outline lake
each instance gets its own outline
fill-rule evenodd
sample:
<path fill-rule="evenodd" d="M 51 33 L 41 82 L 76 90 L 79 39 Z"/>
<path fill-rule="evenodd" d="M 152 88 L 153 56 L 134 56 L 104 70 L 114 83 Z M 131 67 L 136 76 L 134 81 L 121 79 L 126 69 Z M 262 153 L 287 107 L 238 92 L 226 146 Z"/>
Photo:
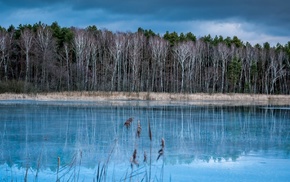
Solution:
<path fill-rule="evenodd" d="M 170 104 L 161 104 L 156 101 L 91 102 L 67 101 L 0 100 L 0 181 L 126 181 L 283 181 L 290 181 L 290 106 L 200 106 L 190 105 L 185 102 Z M 124 124 L 128 118 L 134 119 L 128 128 Z M 139 125 L 140 137 L 136 134 Z M 165 145 L 161 146 L 163 138 Z"/>

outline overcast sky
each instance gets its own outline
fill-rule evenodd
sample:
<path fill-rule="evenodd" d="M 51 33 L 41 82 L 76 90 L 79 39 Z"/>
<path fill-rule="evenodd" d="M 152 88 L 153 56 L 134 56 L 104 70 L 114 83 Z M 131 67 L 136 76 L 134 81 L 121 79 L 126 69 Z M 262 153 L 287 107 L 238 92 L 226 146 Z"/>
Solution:
<path fill-rule="evenodd" d="M 290 0 L 120 0 L 19 0 L 0 0 L 0 25 L 7 28 L 11 24 L 17 27 L 20 24 L 33 24 L 39 22 L 50 24 L 55 21 L 61 26 L 65 27 L 76 26 L 74 27 L 84 28 L 90 25 L 95 25 L 100 29 L 107 29 L 113 31 L 127 31 L 136 32 L 139 26 L 145 29 L 152 29 L 153 31 L 162 35 L 167 31 L 171 32 L 175 31 L 179 33 L 184 32 L 184 33 L 191 32 L 198 37 L 210 34 L 214 37 L 216 35 L 221 35 L 224 37 L 236 35 L 245 42 L 249 42 L 253 44 L 268 42 L 273 46 L 279 42 L 283 45 L 290 41 Z"/>

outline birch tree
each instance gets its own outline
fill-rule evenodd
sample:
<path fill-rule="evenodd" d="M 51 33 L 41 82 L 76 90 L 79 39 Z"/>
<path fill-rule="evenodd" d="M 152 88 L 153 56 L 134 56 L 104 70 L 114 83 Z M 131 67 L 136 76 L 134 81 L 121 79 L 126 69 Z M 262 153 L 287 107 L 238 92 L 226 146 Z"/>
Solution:
<path fill-rule="evenodd" d="M 9 55 L 11 51 L 12 50 L 10 50 L 12 46 L 13 36 L 14 32 L 12 32 L 10 33 L 4 30 L 0 30 L 0 56 L 1 54 L 0 66 L 0 68 L 2 64 L 4 68 L 4 77 L 7 82 L 8 80 L 8 70 L 9 58 L 10 60 Z"/>
<path fill-rule="evenodd" d="M 243 56 L 242 56 L 244 60 L 242 66 L 242 70 L 245 84 L 244 87 L 244 91 L 247 92 L 254 93 L 256 92 L 257 74 L 257 67 L 258 53 L 248 42 L 244 48 L 243 47 L 244 51 Z"/>
<path fill-rule="evenodd" d="M 269 43 L 253 46 L 249 43 L 245 44 L 236 37 L 223 39 L 216 36 L 213 40 L 210 35 L 197 39 L 183 34 L 167 33 L 162 37 L 157 36 L 151 31 L 141 30 L 135 33 L 128 33 L 120 32 L 116 33 L 106 30 L 97 30 L 96 27 L 83 28 L 61 28 L 55 22 L 51 26 L 39 24 L 21 26 L 16 29 L 12 26 L 6 30 L 0 27 L 0 72 L 2 81 L 11 81 L 15 79 L 25 80 L 25 91 L 29 91 L 27 85 L 32 84 L 41 91 L 76 90 L 127 91 L 136 91 L 181 92 L 185 93 L 200 92 L 227 92 L 231 91 L 240 92 L 275 94 L 289 94 L 290 56 L 290 42 L 284 46 L 279 44 L 271 48 Z"/>
<path fill-rule="evenodd" d="M 285 75 L 284 66 L 282 65 L 282 61 L 283 61 L 281 57 L 280 58 L 280 59 L 276 57 L 276 53 L 274 49 L 272 48 L 271 47 L 269 54 L 270 59 L 270 63 L 268 68 L 266 72 L 269 78 L 269 92 L 271 93 L 275 93 L 275 89 L 277 81 Z M 283 55 L 279 55 L 281 56 Z"/>
<path fill-rule="evenodd" d="M 53 61 L 54 61 L 53 57 L 55 53 L 55 43 L 54 38 L 53 38 L 51 29 L 48 26 L 44 25 L 40 25 L 38 29 L 36 34 L 36 38 L 35 42 L 37 46 L 39 59 L 41 67 L 41 72 L 40 76 L 36 74 L 35 75 L 36 79 L 40 78 L 41 80 L 41 84 L 43 87 L 46 83 L 46 88 L 48 91 L 50 81 L 48 80 L 49 74 L 57 70 L 53 70 L 53 69 L 57 69 L 53 66 Z"/>
<path fill-rule="evenodd" d="M 128 53 L 129 51 L 129 62 L 131 70 L 130 90 L 133 91 L 140 91 L 140 78 L 141 62 L 143 47 L 143 43 L 145 40 L 145 38 L 143 34 L 141 33 L 133 33 L 130 38 L 128 48 L 129 48 Z"/>
<path fill-rule="evenodd" d="M 25 54 L 26 59 L 26 64 L 25 79 L 26 85 L 30 80 L 29 81 L 30 77 L 30 52 L 33 45 L 33 35 L 34 37 L 32 30 L 28 28 L 24 28 L 21 32 L 20 39 L 20 43 L 21 47 Z"/>
<path fill-rule="evenodd" d="M 277 61 L 279 65 L 279 68 L 282 68 L 281 72 L 280 70 L 278 76 L 280 76 L 279 87 L 279 93 L 287 93 L 288 89 L 287 82 L 287 69 L 286 69 L 288 65 L 287 64 L 287 56 L 285 52 L 281 50 L 279 52 L 278 50 L 277 57 Z"/>
<path fill-rule="evenodd" d="M 94 90 L 97 89 L 97 56 L 99 49 L 99 43 L 97 39 L 97 37 L 93 36 L 89 39 L 89 45 L 91 53 L 90 52 L 91 56 L 92 66 L 91 65 L 92 69 L 91 67 L 92 74 L 91 72 L 92 76 L 92 79 L 90 89 Z M 89 76 L 87 72 L 87 77 Z"/>
<path fill-rule="evenodd" d="M 125 39 L 126 41 L 124 34 L 120 33 L 116 33 L 115 35 L 114 33 L 113 39 L 109 48 L 110 55 L 112 56 L 113 60 L 113 72 L 111 78 L 111 91 L 114 91 L 115 89 L 115 84 L 116 74 L 118 74 L 117 77 L 118 78 L 117 83 L 117 90 L 120 91 L 121 73 L 121 68 L 122 64 L 121 57 L 125 47 Z"/>
<path fill-rule="evenodd" d="M 78 90 L 80 90 L 84 89 L 85 85 L 84 80 L 84 71 L 86 56 L 87 39 L 86 35 L 86 31 L 82 29 L 75 29 L 74 32 L 74 36 L 73 43 L 76 59 L 76 84 Z"/>
<path fill-rule="evenodd" d="M 150 51 L 151 51 L 152 63 L 152 85 L 155 84 L 154 77 L 155 79 L 156 74 L 158 74 L 158 76 L 159 80 L 157 84 L 159 85 L 158 90 L 160 91 L 164 91 L 164 81 L 163 76 L 164 78 L 165 64 L 166 58 L 168 50 L 169 42 L 157 36 L 152 36 L 154 37 L 150 37 L 149 41 Z M 155 71 L 158 70 L 158 73 Z"/>
<path fill-rule="evenodd" d="M 187 67 L 189 63 L 191 53 L 191 49 L 190 47 L 191 45 L 187 42 L 180 42 L 173 47 L 173 51 L 176 59 L 180 65 L 181 67 L 181 92 L 184 92 L 184 80 L 185 70 Z"/>
<path fill-rule="evenodd" d="M 217 85 L 219 78 L 219 62 L 220 58 L 218 49 L 215 47 L 214 46 L 212 53 L 213 70 L 213 78 L 212 85 L 213 83 L 212 89 L 213 94 L 216 90 Z"/>
<path fill-rule="evenodd" d="M 65 58 L 66 66 L 66 73 L 67 81 L 66 86 L 67 84 L 67 89 L 69 92 L 70 88 L 70 78 L 71 80 L 70 76 L 71 78 L 70 74 L 71 76 L 70 71 L 71 71 L 70 66 L 70 61 L 69 56 L 70 48 L 69 43 L 65 42 L 63 47 L 64 49 Z"/>
<path fill-rule="evenodd" d="M 199 39 L 195 42 L 196 54 L 195 59 L 196 64 L 195 75 L 196 89 L 194 89 L 198 92 L 202 92 L 203 88 L 203 71 L 204 73 L 203 66 L 203 61 L 204 47 L 205 45 L 203 41 Z"/>
<path fill-rule="evenodd" d="M 195 42 L 191 41 L 189 41 L 190 51 L 189 61 L 188 70 L 188 74 L 187 74 L 189 78 L 188 79 L 188 92 L 195 92 L 195 88 L 196 86 L 194 82 L 195 76 L 196 58 L 197 50 Z"/>
<path fill-rule="evenodd" d="M 228 60 L 229 55 L 230 57 L 230 50 L 228 46 L 227 45 L 223 43 L 219 43 L 218 46 L 218 52 L 219 52 L 222 64 L 221 65 L 221 90 L 219 91 L 224 92 L 225 81 L 226 75 L 226 71 Z"/>

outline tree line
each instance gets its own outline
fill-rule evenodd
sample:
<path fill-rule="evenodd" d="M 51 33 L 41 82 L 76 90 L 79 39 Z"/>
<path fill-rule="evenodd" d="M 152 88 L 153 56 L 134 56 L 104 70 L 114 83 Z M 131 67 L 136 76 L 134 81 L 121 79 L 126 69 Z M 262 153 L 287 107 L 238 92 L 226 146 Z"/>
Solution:
<path fill-rule="evenodd" d="M 213 37 L 209 35 L 198 38 L 190 32 L 186 34 L 173 32 L 167 32 L 162 36 L 150 30 L 139 29 L 135 32 L 113 32 L 105 29 L 100 30 L 95 26 L 90 26 L 86 28 L 66 27 L 59 26 L 57 22 L 47 25 L 40 22 L 33 25 L 20 25 L 16 28 L 12 25 L 6 29 L 0 26 L 0 92 L 40 92 L 63 91 L 109 91 L 146 92 L 195 93 L 199 92 L 210 93 L 227 93 L 231 92 L 248 93 L 283 94 L 289 94 L 290 82 L 290 41 L 285 45 L 278 44 L 272 48 L 269 43 L 252 45 L 248 42 L 244 43 L 237 37 L 227 37 L 217 36 Z"/>

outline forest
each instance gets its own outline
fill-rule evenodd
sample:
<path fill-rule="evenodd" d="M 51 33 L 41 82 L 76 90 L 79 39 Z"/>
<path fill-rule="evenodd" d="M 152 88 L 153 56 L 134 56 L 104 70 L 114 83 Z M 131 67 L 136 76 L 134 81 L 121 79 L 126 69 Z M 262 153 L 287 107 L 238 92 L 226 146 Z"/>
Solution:
<path fill-rule="evenodd" d="M 135 32 L 114 32 L 104 29 L 100 30 L 95 25 L 84 28 L 68 27 L 61 27 L 56 21 L 50 25 L 39 22 L 32 25 L 19 25 L 16 29 L 12 24 L 8 29 L 0 27 L 0 92 L 30 93 L 68 91 L 112 91 L 135 92 L 204 93 L 237 93 L 290 94 L 290 41 L 285 45 L 278 44 L 271 47 L 269 43 L 252 45 L 247 42 L 245 43 L 236 36 L 228 37 L 206 35 L 202 37 L 196 37 L 192 32 L 186 33 L 167 32 L 162 36 L 150 30 L 139 29 Z"/>

